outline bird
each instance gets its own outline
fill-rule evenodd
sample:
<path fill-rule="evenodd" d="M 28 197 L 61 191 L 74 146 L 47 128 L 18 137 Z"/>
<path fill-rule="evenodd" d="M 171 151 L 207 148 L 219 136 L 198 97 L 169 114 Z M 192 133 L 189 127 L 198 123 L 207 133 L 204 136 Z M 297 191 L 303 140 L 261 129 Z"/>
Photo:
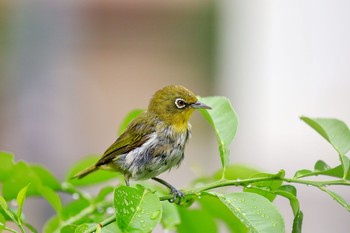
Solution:
<path fill-rule="evenodd" d="M 164 180 L 157 177 L 160 174 L 174 167 L 178 167 L 183 160 L 185 147 L 191 136 L 191 125 L 189 122 L 189 118 L 196 109 L 211 109 L 211 107 L 199 101 L 195 94 L 188 89 L 180 85 L 170 85 L 162 88 L 154 93 L 150 101 L 147 109 L 131 121 L 125 130 L 105 152 L 102 156 L 93 166 L 89 167 L 72 177 L 80 179 L 97 170 L 109 170 L 118 172 L 124 175 L 125 185 L 130 186 L 130 179 L 137 181 L 142 180 L 152 179 L 169 188 L 170 192 L 174 197 L 168 200 L 172 202 L 181 200 L 184 196 L 183 192 L 177 189 L 169 183 Z"/>

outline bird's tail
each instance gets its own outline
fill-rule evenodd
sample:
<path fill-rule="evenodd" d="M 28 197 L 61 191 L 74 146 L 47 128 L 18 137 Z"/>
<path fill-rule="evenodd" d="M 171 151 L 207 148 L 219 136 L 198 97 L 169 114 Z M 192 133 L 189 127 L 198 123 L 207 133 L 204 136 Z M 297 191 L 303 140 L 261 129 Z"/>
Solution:
<path fill-rule="evenodd" d="M 99 168 L 95 165 L 92 166 L 87 168 L 73 176 L 71 179 L 80 179 L 84 177 L 97 170 Z"/>

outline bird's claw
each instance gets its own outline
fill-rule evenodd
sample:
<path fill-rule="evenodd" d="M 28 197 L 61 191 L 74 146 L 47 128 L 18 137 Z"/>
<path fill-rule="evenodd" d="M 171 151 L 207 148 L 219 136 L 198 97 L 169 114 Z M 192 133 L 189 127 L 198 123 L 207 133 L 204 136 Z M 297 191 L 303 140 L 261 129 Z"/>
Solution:
<path fill-rule="evenodd" d="M 169 199 L 169 202 L 172 203 L 177 202 L 175 203 L 180 204 L 183 197 L 185 196 L 183 192 L 179 190 L 178 190 L 175 188 L 171 188 L 171 194 L 175 195 L 172 197 L 174 198 Z"/>

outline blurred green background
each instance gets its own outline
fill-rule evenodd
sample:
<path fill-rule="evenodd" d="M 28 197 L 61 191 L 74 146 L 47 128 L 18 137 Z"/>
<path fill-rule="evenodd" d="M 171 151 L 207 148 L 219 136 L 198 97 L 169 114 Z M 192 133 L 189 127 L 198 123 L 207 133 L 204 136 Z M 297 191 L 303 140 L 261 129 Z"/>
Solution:
<path fill-rule="evenodd" d="M 350 98 L 350 34 L 349 19 L 350 2 L 337 0 L 333 1 L 253 1 L 219 0 L 167 1 L 153 0 L 145 2 L 124 0 L 58 1 L 19 1 L 1 0 L 0 5 L 0 149 L 15 153 L 17 159 L 43 164 L 61 178 L 76 160 L 90 154 L 101 154 L 115 140 L 118 127 L 126 113 L 135 108 L 145 108 L 154 91 L 168 84 L 182 84 L 201 96 L 212 95 L 224 95 L 229 97 L 240 118 L 239 130 L 232 146 L 232 162 L 247 164 L 273 173 L 284 167 L 290 177 L 297 169 L 311 168 L 316 160 L 322 159 L 333 165 L 338 163 L 337 156 L 329 145 L 297 118 L 303 114 L 313 117 L 336 117 L 350 124 L 350 110 L 348 102 Z M 220 168 L 220 161 L 212 131 L 198 113 L 192 117 L 193 137 L 187 148 L 185 161 L 181 167 L 162 176 L 179 187 L 185 187 L 196 177 L 209 174 Z M 330 198 L 317 190 L 305 188 L 298 193 L 304 214 L 304 232 L 346 232 L 350 228 L 349 213 Z M 32 200 L 26 208 L 32 213 L 28 218 L 38 227 L 52 212 L 49 206 L 40 200 Z M 285 217 L 287 227 L 291 225 L 292 216 L 287 202 L 278 199 L 277 203 Z M 349 190 L 338 190 L 345 196 L 350 194 Z"/>

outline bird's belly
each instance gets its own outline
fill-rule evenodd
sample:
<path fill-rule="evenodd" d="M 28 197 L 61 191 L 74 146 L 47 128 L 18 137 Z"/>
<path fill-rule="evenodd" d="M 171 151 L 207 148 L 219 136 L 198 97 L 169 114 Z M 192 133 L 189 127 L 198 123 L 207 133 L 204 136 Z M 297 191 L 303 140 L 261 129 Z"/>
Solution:
<path fill-rule="evenodd" d="M 184 154 L 183 150 L 179 148 L 173 148 L 171 152 L 168 154 L 163 154 L 156 156 L 142 164 L 139 164 L 135 166 L 130 166 L 129 171 L 129 172 L 134 180 L 142 180 L 151 178 L 156 176 L 170 169 L 175 166 L 179 166 L 182 160 L 183 160 Z"/>
<path fill-rule="evenodd" d="M 128 153 L 120 156 L 116 162 L 121 171 L 130 178 L 137 180 L 142 180 L 154 177 L 170 169 L 175 166 L 179 166 L 184 157 L 184 153 L 185 145 L 190 135 L 190 131 L 188 131 L 174 135 L 174 131 L 167 130 L 161 134 L 154 133 L 150 139 L 140 147 L 136 148 Z"/>

